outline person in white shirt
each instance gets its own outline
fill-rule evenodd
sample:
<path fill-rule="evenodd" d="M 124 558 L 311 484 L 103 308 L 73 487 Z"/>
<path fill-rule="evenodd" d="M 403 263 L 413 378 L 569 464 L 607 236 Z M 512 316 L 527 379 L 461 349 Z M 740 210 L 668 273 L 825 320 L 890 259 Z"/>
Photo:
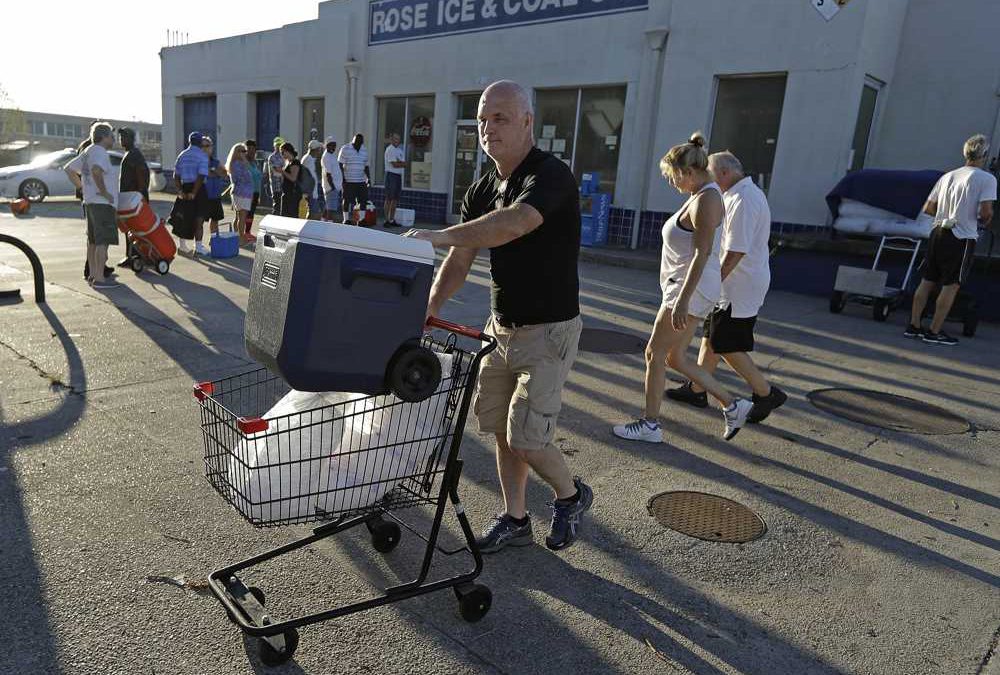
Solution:
<path fill-rule="evenodd" d="M 334 222 L 335 213 L 340 210 L 340 205 L 342 201 L 343 175 L 337 156 L 337 141 L 332 135 L 326 138 L 326 145 L 321 160 L 325 210 L 323 216 L 324 220 Z M 342 222 L 347 222 L 345 218 Z"/>
<path fill-rule="evenodd" d="M 119 244 L 116 218 L 117 180 L 112 179 L 110 158 L 107 152 L 114 144 L 113 128 L 108 122 L 95 122 L 90 129 L 91 145 L 65 166 L 65 170 L 70 180 L 77 188 L 82 190 L 84 209 L 87 221 L 87 258 L 90 277 L 86 280 L 94 289 L 109 289 L 120 285 L 106 274 L 106 264 L 108 257 L 108 246 Z"/>
<path fill-rule="evenodd" d="M 743 426 L 752 407 L 751 401 L 733 396 L 711 374 L 688 359 L 687 350 L 698 324 L 706 319 L 719 299 L 722 287 L 719 254 L 720 235 L 725 212 L 721 190 L 708 170 L 708 155 L 704 149 L 705 139 L 700 133 L 694 133 L 687 142 L 674 146 L 660 161 L 660 172 L 676 190 L 689 195 L 688 200 L 663 224 L 660 274 L 662 300 L 645 353 L 646 361 L 644 414 L 633 422 L 614 426 L 612 430 L 616 436 L 627 440 L 662 443 L 663 435 L 659 419 L 664 392 L 666 367 L 678 371 L 707 391 L 721 405 L 725 424 L 723 438 L 730 441 Z"/>
<path fill-rule="evenodd" d="M 338 161 L 341 166 L 343 177 L 343 207 L 344 223 L 350 222 L 355 203 L 364 208 L 368 203 L 368 188 L 370 184 L 370 173 L 368 163 L 368 153 L 364 145 L 364 136 L 359 133 L 354 136 L 351 144 L 343 146 L 338 153 Z"/>
<path fill-rule="evenodd" d="M 705 322 L 698 364 L 708 372 L 713 374 L 721 356 L 751 387 L 753 407 L 747 417 L 747 422 L 758 423 L 787 400 L 787 395 L 774 385 L 770 385 L 748 354 L 754 349 L 754 326 L 770 284 L 769 255 L 771 216 L 766 196 L 744 173 L 742 163 L 729 151 L 709 155 L 709 170 L 724 193 L 725 216 L 720 250 L 722 291 L 719 303 Z M 705 390 L 690 381 L 684 385 L 666 392 L 669 398 L 700 407 L 708 407 Z"/>
<path fill-rule="evenodd" d="M 980 134 L 967 139 L 963 148 L 965 165 L 942 176 L 934 186 L 924 206 L 923 212 L 934 217 L 934 226 L 929 239 L 922 280 L 914 294 L 910 323 L 904 333 L 906 337 L 920 339 L 925 343 L 949 346 L 957 344 L 958 340 L 946 334 L 942 327 L 973 262 L 975 244 L 978 238 L 978 228 L 989 224 L 993 216 L 993 203 L 997 198 L 997 178 L 983 169 L 989 152 L 989 145 L 985 137 Z M 928 331 L 923 329 L 922 322 L 923 314 L 931 293 L 936 287 L 940 288 L 931 324 Z"/>
<path fill-rule="evenodd" d="M 323 145 L 319 140 L 313 139 L 308 142 L 308 151 L 301 161 L 302 166 L 310 173 L 313 179 L 314 186 L 311 194 L 303 195 L 307 198 L 308 206 L 308 219 L 319 219 L 325 210 L 323 202 L 324 193 L 321 181 L 322 173 L 320 162 L 323 149 Z"/>
<path fill-rule="evenodd" d="M 384 203 L 385 227 L 400 227 L 395 221 L 395 213 L 402 190 L 405 167 L 405 153 L 400 144 L 400 134 L 392 133 L 384 154 L 385 166 L 385 199 Z"/>

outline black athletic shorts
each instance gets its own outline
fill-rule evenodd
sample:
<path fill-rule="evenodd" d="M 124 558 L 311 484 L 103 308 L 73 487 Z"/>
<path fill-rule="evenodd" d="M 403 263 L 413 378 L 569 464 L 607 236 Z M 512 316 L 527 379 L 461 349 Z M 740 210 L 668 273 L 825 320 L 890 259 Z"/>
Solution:
<path fill-rule="evenodd" d="M 206 207 L 207 198 L 204 185 L 202 185 L 192 199 L 186 200 L 181 198 L 179 194 L 176 199 L 170 219 L 174 235 L 182 239 L 191 239 L 195 236 L 196 221 L 202 218 L 201 213 Z M 190 193 L 193 189 L 195 183 L 184 183 L 181 188 L 181 193 Z"/>
<path fill-rule="evenodd" d="M 362 209 L 366 207 L 369 197 L 367 184 L 362 182 L 355 183 L 344 181 L 343 186 L 343 210 L 349 213 L 353 210 L 355 203 L 358 203 Z"/>
<path fill-rule="evenodd" d="M 754 348 L 754 330 L 757 317 L 735 318 L 731 316 L 732 306 L 723 309 L 716 308 L 705 320 L 703 328 L 703 336 L 708 339 L 713 351 L 717 354 L 722 354 L 742 352 L 752 352 Z"/>
<path fill-rule="evenodd" d="M 213 220 L 217 221 L 221 221 L 225 219 L 225 215 L 221 198 L 219 199 L 206 199 L 203 205 L 204 209 L 201 214 L 202 219 L 205 221 Z"/>
<path fill-rule="evenodd" d="M 955 236 L 952 230 L 939 227 L 935 227 L 931 233 L 929 240 L 928 251 L 923 267 L 923 279 L 941 285 L 961 284 L 965 281 L 974 259 L 975 239 L 960 239 Z"/>

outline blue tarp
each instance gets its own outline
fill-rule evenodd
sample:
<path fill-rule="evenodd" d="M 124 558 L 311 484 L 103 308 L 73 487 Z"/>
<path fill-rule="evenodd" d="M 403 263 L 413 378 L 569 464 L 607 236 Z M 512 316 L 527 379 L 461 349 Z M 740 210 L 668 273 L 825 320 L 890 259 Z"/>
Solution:
<path fill-rule="evenodd" d="M 848 173 L 826 197 L 827 204 L 834 218 L 838 218 L 840 201 L 845 198 L 857 201 L 904 216 L 909 219 L 916 219 L 935 184 L 944 173 L 934 170 L 909 171 L 899 170 L 883 170 L 868 169 Z"/>

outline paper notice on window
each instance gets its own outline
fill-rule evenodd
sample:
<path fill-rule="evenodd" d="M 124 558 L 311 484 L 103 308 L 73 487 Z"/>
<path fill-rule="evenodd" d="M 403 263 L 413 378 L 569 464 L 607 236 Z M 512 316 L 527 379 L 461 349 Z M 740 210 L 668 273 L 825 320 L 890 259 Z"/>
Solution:
<path fill-rule="evenodd" d="M 539 150 L 548 152 L 551 148 L 551 140 L 548 138 L 542 138 L 538 139 L 536 145 Z"/>
<path fill-rule="evenodd" d="M 830 21 L 849 0 L 809 0 L 816 10 L 823 16 L 825 20 Z"/>
<path fill-rule="evenodd" d="M 421 162 L 414 161 L 410 163 L 410 175 L 411 187 L 417 189 L 430 189 L 431 173 L 431 162 L 427 161 Z"/>
<path fill-rule="evenodd" d="M 554 138 L 556 131 L 556 125 L 543 125 L 542 130 L 542 135 L 541 135 L 543 139 L 550 139 Z"/>
<path fill-rule="evenodd" d="M 614 135 L 610 135 L 605 137 L 605 144 L 611 147 L 615 147 L 618 143 L 618 137 Z"/>
<path fill-rule="evenodd" d="M 566 151 L 566 139 L 552 139 L 552 151 L 561 153 Z"/>

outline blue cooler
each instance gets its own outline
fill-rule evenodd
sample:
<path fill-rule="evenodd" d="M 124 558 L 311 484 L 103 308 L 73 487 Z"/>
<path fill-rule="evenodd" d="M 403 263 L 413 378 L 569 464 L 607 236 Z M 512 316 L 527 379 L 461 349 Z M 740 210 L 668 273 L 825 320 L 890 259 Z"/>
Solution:
<path fill-rule="evenodd" d="M 238 233 L 232 231 L 226 232 L 221 231 L 211 235 L 210 240 L 210 254 L 212 258 L 219 259 L 223 259 L 235 257 L 239 255 L 239 237 Z"/>
<path fill-rule="evenodd" d="M 281 377 L 294 389 L 302 391 L 342 391 L 372 394 L 393 393 L 405 401 L 423 400 L 434 392 L 440 380 L 440 361 L 430 350 L 420 346 L 434 269 L 434 252 L 431 243 L 362 228 L 319 221 L 267 215 L 260 224 L 245 323 L 245 347 L 250 356 Z"/>

